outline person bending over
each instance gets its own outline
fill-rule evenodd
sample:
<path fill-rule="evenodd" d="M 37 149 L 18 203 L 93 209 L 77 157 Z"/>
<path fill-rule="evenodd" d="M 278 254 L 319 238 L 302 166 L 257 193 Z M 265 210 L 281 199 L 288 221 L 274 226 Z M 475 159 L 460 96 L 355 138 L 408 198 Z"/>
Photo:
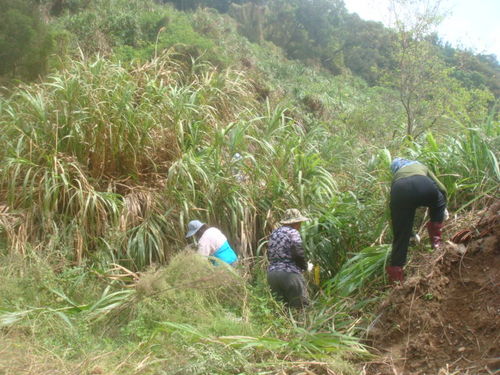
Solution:
<path fill-rule="evenodd" d="M 188 223 L 188 231 L 186 235 L 186 239 L 194 236 L 197 242 L 197 250 L 198 254 L 208 257 L 211 256 L 231 265 L 235 264 L 238 258 L 235 252 L 231 247 L 225 235 L 218 229 L 214 227 L 210 227 L 206 224 L 198 220 L 193 220 Z"/>
<path fill-rule="evenodd" d="M 393 176 L 390 194 L 390 206 L 393 240 L 390 264 L 386 269 L 390 282 L 402 282 L 404 278 L 403 267 L 405 265 L 410 238 L 412 234 L 414 220 L 416 209 L 423 206 L 429 208 L 430 221 L 426 224 L 432 248 L 437 248 L 441 245 L 442 228 L 446 207 L 446 188 L 426 166 L 417 161 L 399 158 L 395 158 L 391 164 L 391 169 Z"/>

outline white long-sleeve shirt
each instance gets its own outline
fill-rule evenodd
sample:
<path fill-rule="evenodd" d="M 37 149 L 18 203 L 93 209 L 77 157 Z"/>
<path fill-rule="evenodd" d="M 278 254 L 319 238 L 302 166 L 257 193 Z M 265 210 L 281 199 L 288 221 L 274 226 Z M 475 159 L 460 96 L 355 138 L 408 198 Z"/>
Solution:
<path fill-rule="evenodd" d="M 212 256 L 227 240 L 226 236 L 218 229 L 214 227 L 210 227 L 205 231 L 201 237 L 198 242 L 198 254 L 205 256 Z"/>

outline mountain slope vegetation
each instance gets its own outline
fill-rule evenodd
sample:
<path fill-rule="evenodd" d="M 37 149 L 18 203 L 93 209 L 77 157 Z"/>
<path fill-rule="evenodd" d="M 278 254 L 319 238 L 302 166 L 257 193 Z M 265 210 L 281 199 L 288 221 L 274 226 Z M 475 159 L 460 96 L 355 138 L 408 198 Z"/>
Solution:
<path fill-rule="evenodd" d="M 67 0 L 0 0 L 8 21 L 0 25 L 0 53 L 10 55 L 1 65 L 0 122 L 0 245 L 1 261 L 0 340 L 6 344 L 0 359 L 0 370 L 7 373 L 172 374 L 322 373 L 357 374 L 374 355 L 363 339 L 384 290 L 383 268 L 391 240 L 386 202 L 390 183 L 389 162 L 394 155 L 418 159 L 432 167 L 449 191 L 449 207 L 455 219 L 488 203 L 499 191 L 498 61 L 444 45 L 432 35 L 410 42 L 413 60 L 399 60 L 398 32 L 348 13 L 341 1 L 231 1 Z M 266 239 L 286 208 L 298 207 L 311 218 L 302 230 L 307 254 L 320 272 L 310 282 L 315 299 L 309 310 L 292 313 L 270 296 L 265 278 Z M 191 253 L 184 236 L 188 220 L 196 218 L 221 228 L 242 259 L 237 270 L 215 267 Z M 42 49 L 12 48 L 23 40 Z M 416 224 L 421 228 L 427 216 L 421 211 Z M 11 38 L 14 23 L 20 39 Z M 424 242 L 414 251 L 427 252 Z"/>

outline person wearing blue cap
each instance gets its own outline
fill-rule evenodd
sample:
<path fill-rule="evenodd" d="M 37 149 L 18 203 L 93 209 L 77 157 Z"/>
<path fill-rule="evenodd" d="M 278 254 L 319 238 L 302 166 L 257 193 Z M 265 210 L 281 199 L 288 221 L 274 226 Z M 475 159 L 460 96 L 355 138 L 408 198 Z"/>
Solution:
<path fill-rule="evenodd" d="M 231 247 L 225 235 L 218 229 L 214 227 L 210 227 L 206 224 L 198 220 L 193 220 L 188 223 L 188 231 L 185 237 L 189 238 L 194 236 L 197 242 L 198 248 L 197 250 L 198 254 L 208 257 L 211 256 L 231 265 L 235 264 L 238 258 L 235 252 Z"/>
<path fill-rule="evenodd" d="M 441 243 L 442 229 L 446 208 L 446 188 L 426 166 L 417 161 L 400 158 L 395 158 L 390 165 L 393 176 L 390 197 L 390 205 L 393 239 L 390 263 L 386 268 L 390 283 L 402 282 L 404 278 L 403 267 L 406 262 L 407 252 L 412 231 L 416 208 L 421 207 L 428 207 L 430 220 L 427 224 L 427 228 L 432 247 L 437 248 Z"/>

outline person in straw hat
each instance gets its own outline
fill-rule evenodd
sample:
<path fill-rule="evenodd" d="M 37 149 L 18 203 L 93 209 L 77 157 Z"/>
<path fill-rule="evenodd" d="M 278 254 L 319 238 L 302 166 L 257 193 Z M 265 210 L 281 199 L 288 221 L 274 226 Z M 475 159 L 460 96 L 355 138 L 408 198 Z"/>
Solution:
<path fill-rule="evenodd" d="M 288 209 L 280 222 L 281 226 L 273 231 L 269 238 L 267 255 L 269 260 L 268 277 L 268 282 L 273 293 L 278 299 L 282 300 L 291 307 L 295 307 L 302 308 L 308 304 L 308 295 L 305 281 L 302 272 L 307 269 L 307 264 L 304 254 L 300 232 L 299 232 L 302 222 L 309 220 L 302 215 L 298 209 Z"/>
<path fill-rule="evenodd" d="M 185 238 L 189 238 L 194 236 L 197 242 L 197 250 L 198 254 L 209 257 L 210 256 L 217 258 L 222 261 L 231 265 L 235 264 L 238 258 L 236 254 L 230 245 L 225 235 L 218 229 L 214 227 L 210 227 L 206 224 L 198 220 L 193 220 L 188 223 L 188 231 Z"/>

